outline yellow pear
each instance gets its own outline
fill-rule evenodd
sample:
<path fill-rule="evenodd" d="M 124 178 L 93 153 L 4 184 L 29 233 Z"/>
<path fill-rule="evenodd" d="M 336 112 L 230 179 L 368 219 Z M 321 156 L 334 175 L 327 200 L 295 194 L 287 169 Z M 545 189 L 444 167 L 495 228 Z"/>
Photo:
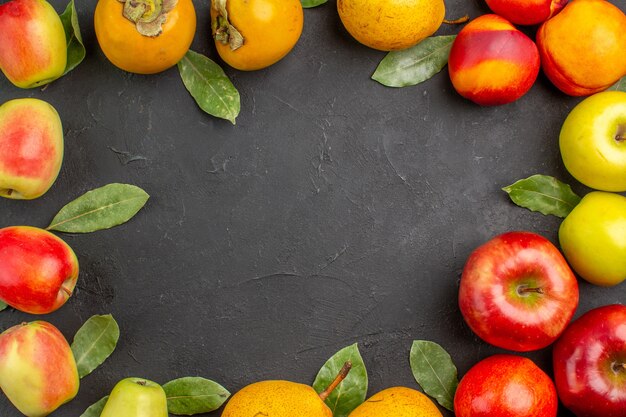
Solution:
<path fill-rule="evenodd" d="M 416 390 L 403 387 L 392 387 L 384 390 L 374 395 L 358 407 L 352 411 L 349 417 L 380 417 L 384 416 L 395 417 L 443 417 L 436 405 L 424 394 Z"/>
<path fill-rule="evenodd" d="M 351 367 L 350 361 L 346 363 L 334 380 L 320 395 L 310 386 L 283 380 L 270 380 L 253 383 L 243 388 L 231 397 L 223 412 L 221 417 L 251 417 L 255 416 L 286 417 L 300 416 L 305 417 L 332 417 L 333 413 L 323 402 L 334 389 L 347 375 Z"/>

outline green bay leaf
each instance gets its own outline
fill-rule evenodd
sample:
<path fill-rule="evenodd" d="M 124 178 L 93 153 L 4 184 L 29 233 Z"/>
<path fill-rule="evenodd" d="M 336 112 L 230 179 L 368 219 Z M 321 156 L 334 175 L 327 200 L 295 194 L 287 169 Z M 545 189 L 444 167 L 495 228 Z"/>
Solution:
<path fill-rule="evenodd" d="M 413 342 L 410 354 L 410 365 L 414 377 L 425 393 L 437 400 L 440 405 L 453 412 L 453 402 L 456 389 L 458 385 L 457 370 L 449 354 L 439 345 L 434 342 L 419 340 Z"/>
<path fill-rule="evenodd" d="M 619 80 L 612 86 L 607 89 L 610 91 L 619 91 L 626 92 L 626 75 Z"/>
<path fill-rule="evenodd" d="M 301 0 L 302 7 L 305 8 L 311 8 L 319 6 L 323 4 L 327 3 L 328 0 Z"/>
<path fill-rule="evenodd" d="M 574 193 L 569 185 L 562 182 L 553 177 L 544 175 L 534 175 L 524 179 L 520 180 L 511 185 L 502 188 L 502 190 L 508 193 L 512 201 L 519 206 L 546 215 L 553 215 L 558 217 L 565 218 L 580 201 L 580 197 Z"/>
<path fill-rule="evenodd" d="M 190 50 L 186 54 L 178 63 L 178 67 L 183 83 L 201 109 L 211 115 L 228 120 L 235 125 L 235 120 L 239 113 L 240 109 L 240 97 L 239 93 L 219 65 L 207 57 L 203 55 Z"/>
<path fill-rule="evenodd" d="M 63 207 L 48 226 L 46 230 L 74 233 L 87 233 L 110 228 L 124 223 L 131 219 L 145 204 L 149 197 L 147 193 L 139 187 L 133 185 L 113 183 L 90 191 Z"/>
<path fill-rule="evenodd" d="M 110 315 L 95 315 L 85 322 L 75 335 L 71 348 L 75 358 L 80 379 L 90 373 L 99 366 L 109 357 L 116 347 L 120 333 L 118 325 L 114 318 Z"/>
<path fill-rule="evenodd" d="M 386 86 L 393 87 L 404 87 L 418 84 L 429 79 L 443 69 L 447 63 L 450 51 L 456 35 L 449 35 L 445 36 L 434 36 L 425 39 L 413 47 L 403 50 L 389 52 L 380 63 L 372 76 L 373 79 Z"/>
<path fill-rule="evenodd" d="M 104 408 L 109 397 L 107 396 L 106 396 L 90 406 L 79 416 L 82 417 L 100 417 Z"/>
<path fill-rule="evenodd" d="M 6 310 L 5 309 L 9 306 L 6 303 L 0 300 L 0 311 Z"/>
<path fill-rule="evenodd" d="M 333 417 L 346 417 L 354 409 L 365 401 L 368 387 L 368 378 L 366 369 L 357 344 L 353 344 L 342 349 L 332 356 L 323 366 L 318 373 L 313 385 L 316 392 L 320 393 L 326 389 L 335 378 L 345 363 L 349 361 L 352 363 L 352 368 L 346 377 L 335 389 L 328 397 L 325 402 L 333 413 Z"/>
<path fill-rule="evenodd" d="M 190 415 L 210 412 L 217 409 L 229 398 L 230 394 L 226 389 L 216 382 L 200 377 L 184 377 L 166 383 L 163 387 L 167 397 L 168 409 L 169 413 L 177 415 Z"/>
<path fill-rule="evenodd" d="M 84 46 L 80 30 L 77 14 L 75 7 L 74 0 L 71 0 L 68 4 L 64 12 L 60 16 L 65 32 L 67 44 L 67 64 L 63 75 L 65 75 L 76 67 L 82 62 L 86 55 L 86 50 Z"/>

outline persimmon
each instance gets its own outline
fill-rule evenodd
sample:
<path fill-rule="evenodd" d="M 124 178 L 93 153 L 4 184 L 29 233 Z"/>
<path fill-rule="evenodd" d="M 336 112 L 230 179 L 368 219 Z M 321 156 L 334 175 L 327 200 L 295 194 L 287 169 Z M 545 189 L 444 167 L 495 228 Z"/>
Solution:
<path fill-rule="evenodd" d="M 163 71 L 175 65 L 187 52 L 195 35 L 196 23 L 196 15 L 192 0 L 98 0 L 94 16 L 94 25 L 97 39 L 104 54 L 115 66 L 129 72 L 143 74 L 151 74 Z"/>
<path fill-rule="evenodd" d="M 212 0 L 211 12 L 212 32 L 218 53 L 227 64 L 236 69 L 249 71 L 265 68 L 277 62 L 289 53 L 296 44 L 302 32 L 303 26 L 303 10 L 300 0 Z"/>

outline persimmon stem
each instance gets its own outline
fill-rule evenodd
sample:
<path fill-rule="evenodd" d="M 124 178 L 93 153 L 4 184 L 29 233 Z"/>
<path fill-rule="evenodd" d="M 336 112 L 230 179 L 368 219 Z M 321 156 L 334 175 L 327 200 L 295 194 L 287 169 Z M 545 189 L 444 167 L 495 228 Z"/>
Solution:
<path fill-rule="evenodd" d="M 461 24 L 468 22 L 470 20 L 469 15 L 466 15 L 462 17 L 457 19 L 452 20 L 444 19 L 442 23 L 454 25 Z"/>
<path fill-rule="evenodd" d="M 341 382 L 346 378 L 352 367 L 351 361 L 346 361 L 335 378 L 326 389 L 319 394 L 320 400 L 325 401 L 328 397 Z"/>

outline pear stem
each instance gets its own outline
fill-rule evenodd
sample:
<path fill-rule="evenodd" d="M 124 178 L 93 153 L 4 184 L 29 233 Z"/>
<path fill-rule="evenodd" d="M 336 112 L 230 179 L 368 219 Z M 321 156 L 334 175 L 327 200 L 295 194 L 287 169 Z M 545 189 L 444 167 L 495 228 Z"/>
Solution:
<path fill-rule="evenodd" d="M 352 367 L 351 361 L 346 361 L 335 378 L 326 389 L 319 394 L 320 400 L 325 401 L 338 385 L 346 378 Z"/>
<path fill-rule="evenodd" d="M 451 20 L 445 19 L 444 18 L 443 23 L 452 25 L 456 25 L 465 23 L 469 21 L 470 20 L 469 15 L 466 15 L 462 17 L 457 19 Z"/>

